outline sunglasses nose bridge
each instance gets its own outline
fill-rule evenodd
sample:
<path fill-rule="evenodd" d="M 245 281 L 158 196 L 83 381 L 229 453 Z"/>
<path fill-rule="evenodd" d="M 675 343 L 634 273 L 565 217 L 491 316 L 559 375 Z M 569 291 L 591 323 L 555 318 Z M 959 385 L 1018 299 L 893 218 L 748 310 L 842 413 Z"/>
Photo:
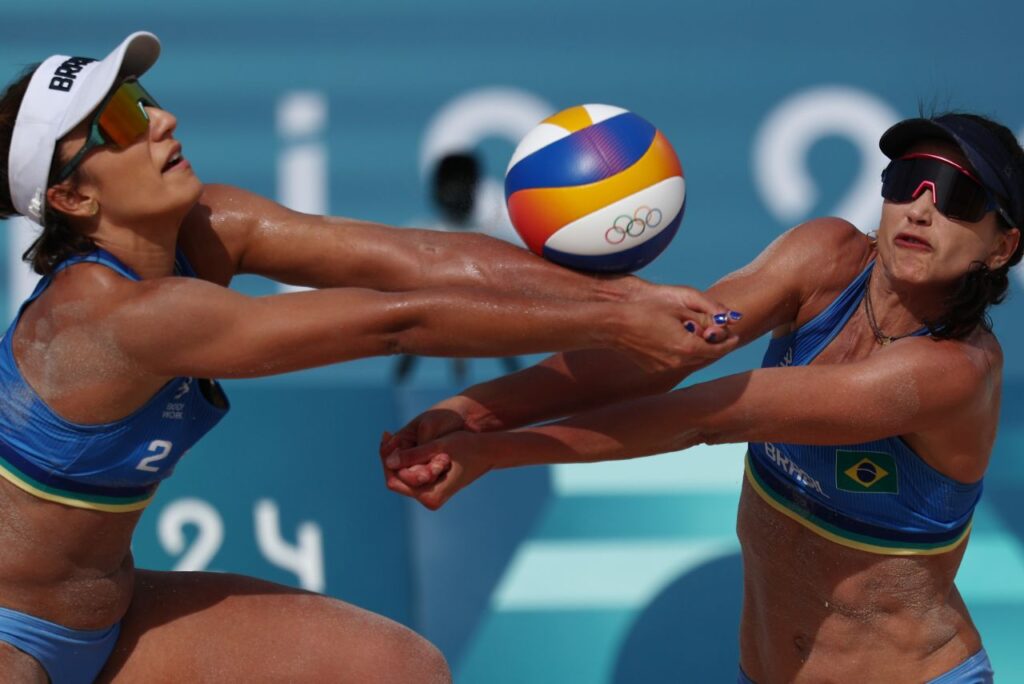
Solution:
<path fill-rule="evenodd" d="M 937 204 L 937 193 L 934 181 L 928 180 L 922 180 L 912 194 L 912 199 L 916 200 L 927 190 L 931 190 L 931 196 L 932 204 Z"/>

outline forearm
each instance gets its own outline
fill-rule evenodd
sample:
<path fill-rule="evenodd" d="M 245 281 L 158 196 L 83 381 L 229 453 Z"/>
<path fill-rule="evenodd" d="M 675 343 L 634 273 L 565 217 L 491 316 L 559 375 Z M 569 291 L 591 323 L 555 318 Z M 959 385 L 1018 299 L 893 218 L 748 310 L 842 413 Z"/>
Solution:
<path fill-rule="evenodd" d="M 271 233 L 269 228 L 260 228 L 243 255 L 239 269 L 260 274 L 288 283 L 320 288 L 346 286 L 364 287 L 387 291 L 406 291 L 432 287 L 472 287 L 504 292 L 586 301 L 625 299 L 640 284 L 635 278 L 587 276 L 553 264 L 518 246 L 485 235 L 401 228 L 348 219 L 309 216 L 304 225 L 292 225 Z"/>
<path fill-rule="evenodd" d="M 208 291 L 215 303 L 200 301 L 180 309 L 176 317 L 164 313 L 151 325 L 126 323 L 125 342 L 153 373 L 184 374 L 220 377 L 249 377 L 276 374 L 360 358 L 398 353 L 445 356 L 501 356 L 614 345 L 628 325 L 621 305 L 609 303 L 568 303 L 507 295 L 482 296 L 464 289 L 429 289 L 408 293 L 387 293 L 347 288 L 318 290 L 253 299 L 227 291 Z M 150 310 L 160 310 L 160 302 L 151 299 Z M 175 339 L 177 343 L 166 350 L 165 339 Z"/>
<path fill-rule="evenodd" d="M 559 418 L 604 406 L 670 390 L 703 363 L 697 362 L 670 370 L 655 372 L 643 370 L 623 354 L 609 349 L 590 349 L 556 354 L 533 366 L 468 388 L 451 400 L 463 403 L 468 423 L 478 430 L 507 430 Z"/>
<path fill-rule="evenodd" d="M 492 467 L 499 468 L 558 463 L 579 463 L 626 459 L 680 450 L 709 440 L 702 428 L 703 419 L 710 415 L 706 408 L 697 405 L 692 396 L 683 390 L 655 396 L 645 397 L 595 409 L 548 424 L 519 429 L 505 435 L 506 439 L 499 439 L 500 448 L 493 450 Z"/>
<path fill-rule="evenodd" d="M 400 228 L 353 219 L 305 214 L 293 211 L 263 197 L 230 185 L 207 184 L 201 201 L 183 224 L 183 239 L 194 244 L 194 253 L 201 256 L 212 250 L 224 254 L 217 266 L 217 282 L 227 282 L 232 274 L 219 271 L 258 274 L 290 284 L 319 288 L 340 287 L 361 287 L 384 291 L 406 291 L 431 287 L 462 287 L 485 288 L 495 291 L 584 301 L 628 299 L 636 289 L 644 290 L 642 281 L 628 276 L 595 277 L 578 273 L 544 260 L 524 248 L 481 234 Z"/>
<path fill-rule="evenodd" d="M 922 397 L 914 370 L 864 363 L 815 367 L 764 368 L 733 375 L 654 397 L 647 397 L 583 413 L 549 425 L 527 428 L 512 433 L 525 443 L 503 453 L 497 467 L 557 462 L 583 462 L 621 459 L 680 450 L 699 443 L 784 442 L 818 445 L 859 443 L 941 427 L 955 413 L 940 399 Z"/>
<path fill-rule="evenodd" d="M 402 285 L 392 285 L 390 289 L 414 289 L 424 287 L 469 287 L 484 288 L 499 292 L 568 299 L 580 301 L 622 300 L 641 285 L 635 278 L 624 276 L 596 276 L 583 274 L 557 265 L 534 254 L 526 249 L 492 237 L 473 233 L 457 233 L 410 229 L 390 229 L 391 247 L 388 254 L 402 261 Z"/>
<path fill-rule="evenodd" d="M 491 293 L 486 298 L 461 287 L 420 290 L 393 296 L 411 303 L 400 305 L 402 319 L 394 333 L 392 352 L 436 356 L 498 356 L 539 353 L 545 351 L 583 349 L 617 345 L 622 332 L 632 325 L 623 316 L 625 309 L 617 304 L 594 302 L 568 303 L 564 301 Z"/>

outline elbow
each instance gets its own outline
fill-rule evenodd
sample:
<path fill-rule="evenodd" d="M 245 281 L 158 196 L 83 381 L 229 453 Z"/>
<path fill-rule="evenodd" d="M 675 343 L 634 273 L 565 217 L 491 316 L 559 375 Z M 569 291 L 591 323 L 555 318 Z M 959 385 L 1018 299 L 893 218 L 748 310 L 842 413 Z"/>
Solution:
<path fill-rule="evenodd" d="M 396 355 L 412 355 L 427 356 L 444 355 L 445 351 L 444 341 L 447 336 L 443 333 L 438 332 L 437 327 L 428 320 L 412 315 L 396 321 L 385 329 L 376 332 L 374 343 L 375 355 L 389 356 Z"/>
<path fill-rule="evenodd" d="M 380 355 L 384 356 L 408 354 L 423 354 L 424 330 L 428 325 L 429 317 L 426 313 L 437 307 L 437 290 L 421 290 L 416 292 L 395 294 L 377 294 L 377 304 L 380 316 L 366 332 L 370 339 L 371 355 Z"/>
<path fill-rule="evenodd" d="M 381 356 L 387 356 L 409 354 L 413 353 L 408 344 L 402 331 L 393 331 L 383 334 L 381 337 L 379 346 Z"/>
<path fill-rule="evenodd" d="M 702 432 L 700 436 L 700 443 L 711 445 L 715 445 L 735 443 L 743 440 L 736 436 L 728 434 L 722 431 L 716 431 L 708 430 Z"/>
<path fill-rule="evenodd" d="M 699 444 L 716 445 L 740 443 L 751 441 L 754 437 L 754 431 L 744 427 L 732 425 L 734 426 L 703 426 L 694 431 L 693 444 Z"/>
<path fill-rule="evenodd" d="M 687 449 L 700 444 L 712 444 L 717 442 L 711 441 L 714 439 L 708 432 L 697 429 L 690 429 L 674 435 L 672 437 L 667 444 L 664 445 L 657 451 L 666 453 L 680 451 Z"/>

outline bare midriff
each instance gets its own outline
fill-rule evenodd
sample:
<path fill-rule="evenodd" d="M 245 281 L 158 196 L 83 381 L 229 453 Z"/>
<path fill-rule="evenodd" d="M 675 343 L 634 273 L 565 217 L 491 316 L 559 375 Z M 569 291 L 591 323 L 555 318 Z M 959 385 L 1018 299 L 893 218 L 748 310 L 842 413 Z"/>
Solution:
<path fill-rule="evenodd" d="M 0 606 L 21 612 L 74 629 L 87 630 L 104 629 L 119 621 L 126 612 L 132 596 L 134 569 L 130 546 L 132 534 L 142 512 L 114 513 L 75 508 L 39 499 L 23 491 L 5 480 L 0 481 Z"/>
<path fill-rule="evenodd" d="M 967 543 L 940 555 L 897 556 L 873 554 L 836 544 L 774 510 L 744 481 L 737 523 L 744 564 L 744 598 L 740 635 L 741 663 L 748 676 L 759 684 L 837 681 L 924 682 L 949 670 L 981 649 L 980 637 L 953 582 Z"/>

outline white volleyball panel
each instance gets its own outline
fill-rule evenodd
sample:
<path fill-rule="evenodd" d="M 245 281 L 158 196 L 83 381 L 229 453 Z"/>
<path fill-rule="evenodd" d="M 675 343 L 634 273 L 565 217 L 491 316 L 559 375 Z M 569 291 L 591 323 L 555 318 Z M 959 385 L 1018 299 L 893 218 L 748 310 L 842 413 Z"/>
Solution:
<path fill-rule="evenodd" d="M 617 253 L 644 243 L 657 235 L 674 220 L 682 208 L 685 195 L 685 180 L 678 175 L 661 181 L 578 219 L 561 228 L 548 239 L 544 246 L 559 251 L 582 256 L 598 256 Z"/>
<path fill-rule="evenodd" d="M 627 112 L 628 110 L 622 108 L 609 105 L 599 104 L 587 104 L 583 106 L 591 118 L 592 124 L 596 124 L 611 118 Z"/>
<path fill-rule="evenodd" d="M 560 126 L 548 123 L 541 123 L 527 134 L 517 146 L 507 167 L 506 172 L 521 160 L 548 145 L 570 135 L 570 131 Z"/>

